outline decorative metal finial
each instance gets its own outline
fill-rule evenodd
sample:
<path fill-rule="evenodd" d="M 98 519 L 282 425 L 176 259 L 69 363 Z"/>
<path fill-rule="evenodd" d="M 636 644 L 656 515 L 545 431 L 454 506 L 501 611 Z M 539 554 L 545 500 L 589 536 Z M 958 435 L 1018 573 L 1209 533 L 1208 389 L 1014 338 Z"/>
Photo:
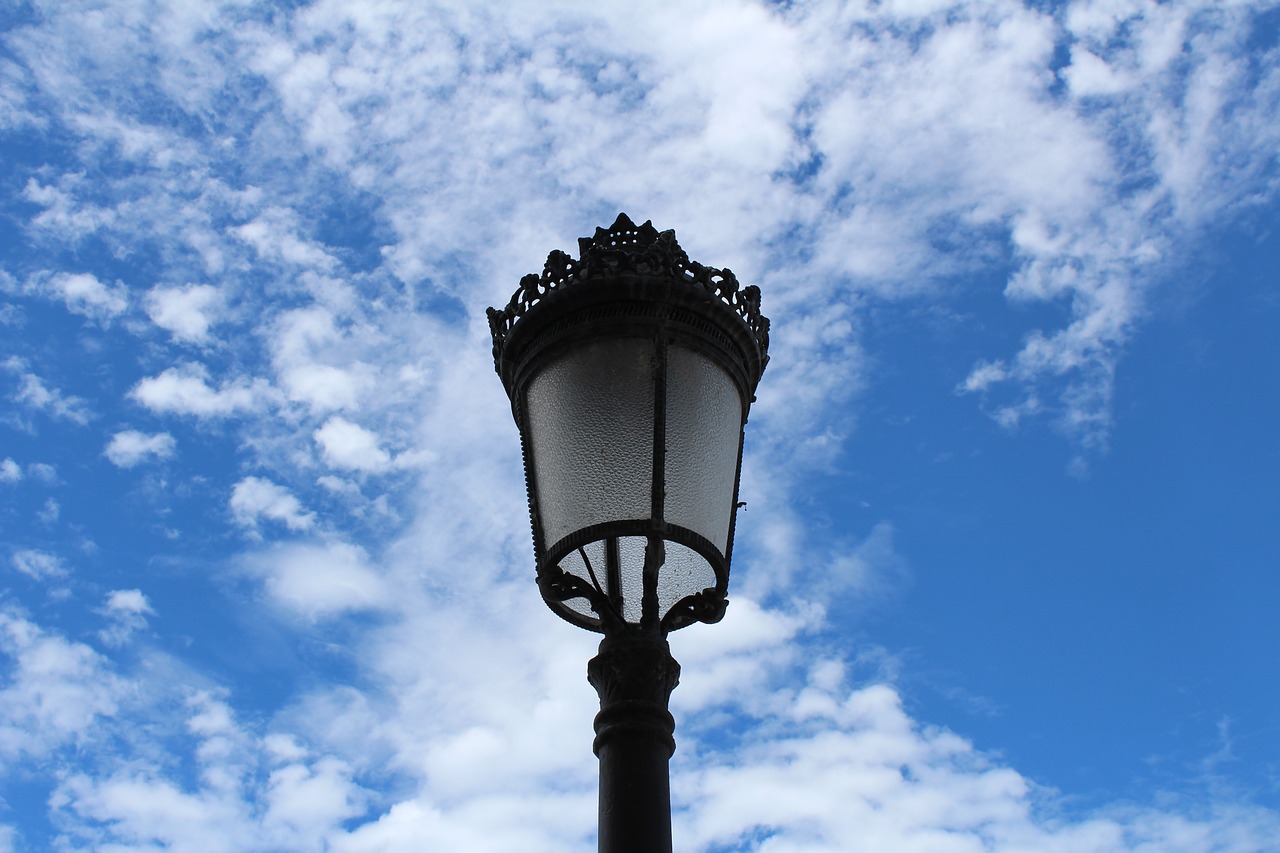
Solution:
<path fill-rule="evenodd" d="M 541 274 L 526 274 L 505 309 L 489 308 L 487 312 L 492 336 L 495 365 L 500 363 L 507 337 L 517 320 L 548 295 L 563 289 L 630 274 L 674 279 L 711 292 L 739 315 L 749 329 L 758 349 L 762 370 L 768 360 L 769 320 L 760 313 L 760 291 L 756 285 L 741 287 L 731 270 L 708 267 L 689 259 L 676 240 L 674 230 L 657 231 L 649 220 L 638 226 L 623 212 L 609 229 L 597 227 L 594 236 L 579 238 L 579 259 L 557 249 L 549 253 Z"/>

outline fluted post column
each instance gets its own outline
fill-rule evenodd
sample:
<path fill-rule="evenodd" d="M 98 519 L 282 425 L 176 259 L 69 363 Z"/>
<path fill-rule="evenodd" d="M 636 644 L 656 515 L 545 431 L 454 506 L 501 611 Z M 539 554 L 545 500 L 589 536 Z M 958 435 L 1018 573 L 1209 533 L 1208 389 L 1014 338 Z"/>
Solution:
<path fill-rule="evenodd" d="M 672 853 L 670 806 L 669 760 L 674 750 L 674 720 L 668 710 L 669 695 L 679 681 L 680 666 L 670 655 L 669 645 L 659 630 L 628 628 L 607 635 L 600 645 L 599 654 L 588 663 L 588 679 L 600 695 L 601 709 L 596 717 L 594 750 L 600 761 L 599 818 L 599 849 L 601 853 Z"/>

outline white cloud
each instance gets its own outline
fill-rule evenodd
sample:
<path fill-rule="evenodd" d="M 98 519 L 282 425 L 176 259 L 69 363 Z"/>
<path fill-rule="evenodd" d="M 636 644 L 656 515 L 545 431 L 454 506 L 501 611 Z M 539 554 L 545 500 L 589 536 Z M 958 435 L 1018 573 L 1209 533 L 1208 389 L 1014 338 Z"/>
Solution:
<path fill-rule="evenodd" d="M 805 314 L 805 281 L 832 285 L 824 306 L 867 291 L 893 297 L 934 292 L 939 282 L 1017 249 L 1013 281 L 1037 266 L 1062 300 L 1062 326 L 1091 311 L 1098 283 L 1111 278 L 1134 292 L 1127 311 L 1141 308 L 1138 293 L 1158 270 L 1130 262 L 1144 245 L 1163 253 L 1179 240 L 1178 224 L 1156 214 L 1162 192 L 1174 193 L 1183 223 L 1247 202 L 1239 183 L 1269 162 L 1272 88 L 1251 82 L 1237 46 L 1252 20 L 1240 5 L 1218 17 L 1216 3 L 1073 3 L 1058 17 L 1015 2 L 921 3 L 819 4 L 780 10 L 714 3 L 679 13 L 667 6 L 620 26 L 619 9 L 552 5 L 542 16 L 474 10 L 459 27 L 479 26 L 484 35 L 458 42 L 432 9 L 356 9 L 320 2 L 295 18 L 318 41 L 302 43 L 262 21 L 216 40 L 269 88 L 279 110 L 244 115 L 280 159 L 263 166 L 250 145 L 236 163 L 315 178 L 315 154 L 333 171 L 315 182 L 349 181 L 378 206 L 372 217 L 389 228 L 379 273 L 394 271 L 407 283 L 474 295 L 512 270 L 515 247 L 545 245 L 585 211 L 627 204 L 677 222 L 709 246 L 787 280 L 780 335 Z M 200 136 L 137 114 L 113 100 L 75 115 L 77 131 L 129 162 L 170 171 L 136 180 L 119 200 L 101 200 L 80 171 L 30 182 L 26 194 L 72 234 L 94 233 L 127 246 L 139 235 L 165 236 L 213 270 L 249 269 L 265 260 L 297 270 L 279 284 L 297 288 L 307 274 L 334 277 L 342 258 L 315 234 L 308 200 L 220 173 L 233 133 Z M 164 56 L 158 85 L 179 109 L 215 110 L 224 88 L 244 81 L 185 25 L 121 31 L 111 35 L 112 89 L 150 72 L 136 65 L 142 39 Z M 1028 369 L 1000 384 L 1046 401 L 1040 412 L 1080 440 L 1100 446 L 1107 419 L 1085 408 L 1111 405 L 1105 377 L 1133 330 L 1135 316 L 1093 329 L 1096 357 L 1063 373 Z M 280 388 L 316 410 L 349 409 L 368 377 L 351 363 L 311 359 L 277 367 Z M 78 104 L 97 97 L 73 65 L 42 39 L 89 42 L 77 23 L 59 20 L 20 39 L 21 57 L 42 57 L 45 83 Z M 1114 88 L 1119 75 L 1138 80 L 1124 104 L 1082 108 L 1080 92 Z M 481 284 L 458 281 L 448 259 L 483 255 L 496 272 Z M 1058 245 L 1030 247 L 1011 233 L 1035 217 L 1054 224 Z M 779 235 L 806 234 L 803 266 L 777 257 Z M 1062 72 L 1075 89 L 1057 93 L 1053 51 L 1066 39 L 1076 60 Z M 1150 153 L 1154 192 L 1136 191 L 1125 176 L 1145 168 Z M 566 64 L 586 40 L 593 47 L 580 63 Z M 936 245 L 938 232 L 959 234 L 952 247 Z M 184 334 L 201 336 L 203 319 L 193 317 Z M 218 13 L 194 16 L 216 33 Z M 189 183 L 192 195 L 173 198 L 172 186 Z M 659 37 L 675 25 L 686 35 L 675 41 Z M 984 361 L 1014 361 L 1017 354 L 992 353 Z"/>
<path fill-rule="evenodd" d="M 34 178 L 29 179 L 23 190 L 23 197 L 27 201 L 45 208 L 31 223 L 38 229 L 74 241 L 107 225 L 115 218 L 113 211 L 104 209 L 99 205 L 77 198 L 78 193 L 83 191 L 86 183 L 84 174 L 74 172 L 60 177 L 55 184 L 43 184 Z M 39 283 L 32 281 L 33 290 L 39 290 Z"/>
<path fill-rule="evenodd" d="M 32 477 L 41 481 L 47 484 L 53 484 L 58 481 L 57 472 L 55 467 L 46 463 L 30 463 L 27 467 L 28 474 Z"/>
<path fill-rule="evenodd" d="M 68 420 L 83 425 L 87 423 L 91 416 L 84 399 L 75 396 L 63 394 L 59 389 L 46 386 L 39 377 L 30 373 L 20 376 L 21 386 L 14 396 L 15 401 L 41 411 L 46 411 L 55 417 Z"/>
<path fill-rule="evenodd" d="M 301 544 L 281 545 L 253 555 L 246 559 L 246 566 L 255 575 L 261 578 L 268 593 L 277 604 L 313 619 L 385 607 L 392 603 L 391 592 L 378 572 L 371 566 L 364 549 L 340 541 L 326 544 Z"/>
<path fill-rule="evenodd" d="M 795 735 L 748 747 L 733 763 L 691 771 L 685 796 L 702 804 L 695 818 L 680 825 L 688 844 L 698 849 L 736 843 L 745 838 L 767 839 L 778 849 L 902 850 L 981 849 L 992 824 L 1024 820 L 1028 785 L 1015 771 L 988 765 L 964 742 L 947 732 L 918 732 L 901 709 L 898 694 L 882 684 L 840 695 L 812 684 L 791 700 L 778 722 Z"/>
<path fill-rule="evenodd" d="M 367 397 L 374 386 L 372 372 L 369 365 L 358 362 L 342 366 L 324 363 L 319 360 L 312 360 L 309 354 L 298 354 L 292 357 L 278 353 L 276 358 L 280 386 L 291 400 L 303 403 L 315 413 L 322 413 L 340 409 L 354 409 L 362 398 Z"/>
<path fill-rule="evenodd" d="M 210 285 L 187 285 L 173 288 L 155 287 L 147 294 L 147 312 L 154 323 L 170 332 L 178 340 L 195 343 L 205 343 L 209 337 L 209 327 L 215 321 L 222 306 L 222 294 L 218 288 Z"/>
<path fill-rule="evenodd" d="M 877 685 L 851 690 L 819 668 L 804 689 L 785 697 L 769 723 L 780 727 L 769 736 L 730 753 L 710 752 L 699 756 L 699 764 L 673 780 L 676 835 L 688 849 L 707 850 L 749 845 L 750 849 L 787 851 L 966 850 L 1026 850 L 1094 853 L 1104 850 L 1248 851 L 1266 848 L 1280 825 L 1280 815 L 1262 808 L 1225 809 L 1192 819 L 1158 809 L 1135 806 L 1070 817 L 1058 813 L 1052 800 L 1016 771 L 975 750 L 972 744 L 945 730 L 921 728 L 903 711 L 900 695 L 888 685 Z"/>
<path fill-rule="evenodd" d="M 380 447 L 378 435 L 339 416 L 328 418 L 325 424 L 314 432 L 313 437 L 320 447 L 326 463 L 334 467 L 373 473 L 386 470 L 391 464 L 391 456 Z"/>
<path fill-rule="evenodd" d="M 970 393 L 983 391 L 995 384 L 1008 378 L 1008 371 L 1004 364 L 999 362 L 980 362 L 974 366 L 956 391 Z"/>
<path fill-rule="evenodd" d="M 162 459 L 170 458 L 174 453 L 176 442 L 168 432 L 147 434 L 134 430 L 124 430 L 113 435 L 103 453 L 117 467 L 130 468 L 135 466 L 149 458 Z"/>
<path fill-rule="evenodd" d="M 59 519 L 61 508 L 60 504 L 55 498 L 47 498 L 41 510 L 36 513 L 36 518 L 46 525 L 51 525 Z"/>
<path fill-rule="evenodd" d="M 186 414 L 202 417 L 227 416 L 252 409 L 257 405 L 260 394 L 258 386 L 250 386 L 242 382 L 229 382 L 216 389 L 208 384 L 209 371 L 201 364 L 188 364 L 181 367 L 168 368 L 157 376 L 142 379 L 130 393 L 135 400 L 155 412 Z"/>
<path fill-rule="evenodd" d="M 0 482 L 11 483 L 16 483 L 22 479 L 22 468 L 11 458 L 7 457 L 0 461 Z"/>
<path fill-rule="evenodd" d="M 63 560 L 56 555 L 35 549 L 23 549 L 12 553 L 11 562 L 15 569 L 35 580 L 45 580 L 64 577 L 70 573 Z"/>
<path fill-rule="evenodd" d="M 354 496 L 360 494 L 360 487 L 358 483 L 331 475 L 324 475 L 316 479 L 316 484 L 332 493 L 342 495 Z"/>
<path fill-rule="evenodd" d="M 259 518 L 266 518 L 280 523 L 292 531 L 308 530 L 314 525 L 315 517 L 313 513 L 304 511 L 298 499 L 285 488 L 268 480 L 250 476 L 239 481 L 233 489 L 229 504 L 236 521 L 246 527 L 256 529 Z"/>
<path fill-rule="evenodd" d="M 263 849 L 254 843 L 253 824 L 241 798 L 245 792 L 246 776 L 252 767 L 251 740 L 237 725 L 227 703 L 201 690 L 188 698 L 186 729 L 195 739 L 193 762 L 198 772 L 194 792 L 165 778 L 159 768 L 140 761 L 122 765 L 100 776 L 83 773 L 67 774 L 50 799 L 52 808 L 66 819 L 86 820 L 82 831 L 91 835 L 95 849 L 110 848 L 115 839 L 178 851 L 222 853 Z"/>
<path fill-rule="evenodd" d="M 26 369 L 26 362 L 16 357 L 11 357 L 3 362 L 3 366 L 17 377 L 19 386 L 11 398 L 16 402 L 36 411 L 46 413 L 55 418 L 67 420 L 80 425 L 85 425 L 93 416 L 85 400 L 76 396 L 64 394 L 59 388 L 47 386 L 40 377 Z"/>
<path fill-rule="evenodd" d="M 698 679 L 685 679 L 680 691 L 672 695 L 672 708 L 684 718 L 696 716 L 716 707 L 758 695 L 776 671 L 789 665 L 800 648 L 798 640 L 804 629 L 815 627 L 821 620 L 821 613 L 816 609 L 786 613 L 762 607 L 750 598 L 739 594 L 732 596 L 725 618 L 709 630 L 698 627 L 692 637 L 684 632 L 673 635 L 670 642 L 677 659 L 692 672 L 698 672 Z"/>
<path fill-rule="evenodd" d="M 302 402 L 316 413 L 352 408 L 374 388 L 374 372 L 370 365 L 351 356 L 368 346 L 369 329 L 339 328 L 336 311 L 345 311 L 350 307 L 340 303 L 337 308 L 315 305 L 286 312 L 276 321 L 272 336 L 274 364 L 278 373 L 280 386 L 291 400 Z M 336 301 L 345 302 L 340 296 Z"/>
<path fill-rule="evenodd" d="M 89 647 L 46 632 L 32 622 L 12 612 L 0 612 L 0 651 L 12 661 L 4 689 L 0 691 L 0 756 L 7 758 L 22 756 L 42 757 L 61 744 L 84 737 L 98 718 L 115 713 L 123 685 L 109 670 L 106 661 Z"/>
<path fill-rule="evenodd" d="M 154 613 L 146 597 L 140 590 L 134 589 L 126 590 L 113 590 L 108 595 L 105 607 L 111 614 L 145 615 Z"/>
<path fill-rule="evenodd" d="M 826 602 L 851 594 L 862 600 L 879 598 L 899 592 L 909 582 L 910 572 L 906 561 L 895 549 L 893 525 L 879 521 L 862 541 L 854 543 L 840 543 L 822 580 L 814 586 L 815 599 Z"/>
<path fill-rule="evenodd" d="M 70 274 L 59 272 L 39 282 L 36 289 L 49 295 L 62 299 L 69 310 L 99 322 L 104 323 L 126 311 L 128 307 L 128 289 L 118 281 L 112 286 L 108 286 L 89 273 Z"/>
<path fill-rule="evenodd" d="M 1072 48 L 1072 62 L 1063 72 L 1075 96 L 1088 97 L 1096 95 L 1112 95 L 1125 91 L 1133 84 L 1126 76 L 1111 68 L 1105 61 L 1081 46 L 1077 45 Z"/>
<path fill-rule="evenodd" d="M 114 771 L 101 774 L 83 772 L 66 775 L 49 800 L 59 819 L 95 849 L 116 849 L 116 845 L 144 845 L 185 853 L 237 853 L 328 849 L 343 835 L 342 822 L 363 813 L 369 794 L 353 781 L 351 766 L 332 756 L 314 757 L 296 745 L 285 757 L 277 747 L 289 738 L 279 734 L 260 739 L 238 721 L 227 701 L 203 690 L 188 697 L 186 730 L 193 739 L 190 758 L 197 770 L 196 779 L 179 782 L 167 777 L 164 765 L 137 760 L 119 763 Z"/>
<path fill-rule="evenodd" d="M 109 619 L 111 624 L 99 633 L 99 637 L 106 645 L 116 647 L 124 645 L 134 633 L 145 628 L 148 623 L 146 617 L 155 613 L 146 596 L 138 589 L 112 590 L 107 596 L 102 612 Z"/>
<path fill-rule="evenodd" d="M 295 365 L 285 370 L 281 377 L 281 385 L 291 399 L 304 402 L 317 411 L 353 408 L 357 402 L 362 390 L 368 386 L 357 372 L 334 366 L 319 364 Z"/>
<path fill-rule="evenodd" d="M 241 805 L 235 798 L 215 789 L 188 793 L 170 781 L 143 774 L 122 773 L 98 780 L 83 774 L 71 775 L 60 787 L 51 804 L 97 826 L 97 834 L 105 837 L 97 849 L 110 849 L 114 846 L 107 839 L 118 839 L 147 845 L 144 849 L 161 849 L 191 853 L 231 853 L 256 849 L 252 842 L 252 828 L 246 824 Z"/>
<path fill-rule="evenodd" d="M 367 797 L 352 781 L 352 768 L 346 762 L 333 758 L 324 758 L 310 764 L 295 762 L 274 769 L 270 774 L 265 798 L 267 810 L 262 820 L 267 833 L 277 839 L 275 843 L 284 849 L 323 849 L 325 838 L 337 835 L 335 831 L 343 821 L 363 814 Z"/>
<path fill-rule="evenodd" d="M 336 266 L 336 260 L 317 242 L 300 236 L 300 229 L 296 212 L 285 208 L 273 207 L 262 211 L 259 216 L 252 221 L 231 229 L 234 235 L 253 247 L 261 258 L 279 263 L 312 269 L 327 270 Z"/>

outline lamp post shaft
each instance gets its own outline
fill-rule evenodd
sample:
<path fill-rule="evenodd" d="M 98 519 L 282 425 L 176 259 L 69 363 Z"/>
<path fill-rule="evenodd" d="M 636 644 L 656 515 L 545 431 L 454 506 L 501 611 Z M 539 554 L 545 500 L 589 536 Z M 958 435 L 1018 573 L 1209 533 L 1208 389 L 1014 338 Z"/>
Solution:
<path fill-rule="evenodd" d="M 672 846 L 670 807 L 669 760 L 674 750 L 674 721 L 667 708 L 670 694 L 678 682 L 680 669 L 659 630 L 624 630 L 604 637 L 599 654 L 588 663 L 588 679 L 600 695 L 601 709 L 596 718 L 594 750 L 600 761 L 599 818 L 599 850 L 603 853 L 670 853 Z"/>

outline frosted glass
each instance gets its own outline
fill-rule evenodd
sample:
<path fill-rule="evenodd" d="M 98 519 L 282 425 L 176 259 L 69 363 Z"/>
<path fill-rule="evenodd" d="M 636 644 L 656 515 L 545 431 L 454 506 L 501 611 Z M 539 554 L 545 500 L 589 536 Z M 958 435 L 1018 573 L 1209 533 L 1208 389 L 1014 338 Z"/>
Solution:
<path fill-rule="evenodd" d="M 642 615 L 643 581 L 643 570 L 647 538 L 630 536 L 619 538 L 620 564 L 620 586 L 624 600 L 623 613 L 625 621 L 638 624 Z"/>
<path fill-rule="evenodd" d="M 590 562 L 589 566 L 590 572 L 584 566 L 583 577 L 592 584 L 591 572 L 594 572 L 595 580 L 593 585 L 597 585 L 607 595 L 609 591 L 608 576 L 606 560 L 606 548 L 604 539 L 585 544 L 582 549 Z"/>
<path fill-rule="evenodd" d="M 589 583 L 589 578 L 584 564 L 579 555 L 575 550 L 568 554 L 560 561 L 559 566 L 563 571 L 588 581 Z"/>
<path fill-rule="evenodd" d="M 605 562 L 605 550 L 603 540 L 586 544 L 582 549 L 590 561 L 590 569 L 594 571 L 596 580 L 601 589 L 608 592 Z M 561 569 L 580 578 L 589 584 L 596 585 L 593 581 L 587 565 L 582 559 L 579 551 L 575 549 L 567 554 L 561 560 L 559 564 Z"/>
<path fill-rule="evenodd" d="M 668 541 L 666 545 L 666 561 L 659 575 L 658 594 L 660 618 L 664 617 L 673 605 L 688 595 L 716 586 L 716 577 L 713 569 L 701 555 L 686 546 Z"/>
<path fill-rule="evenodd" d="M 591 341 L 548 364 L 528 383 L 526 410 L 541 519 L 544 545 L 550 547 L 571 532 L 600 522 L 649 518 L 652 504 L 654 362 L 652 340 L 637 338 Z"/>
<path fill-rule="evenodd" d="M 727 547 L 739 446 L 742 428 L 742 401 L 736 385 L 726 372 L 709 359 L 684 347 L 672 346 L 668 353 L 668 368 L 665 521 L 689 528 L 710 540 L 723 554 Z"/>
<path fill-rule="evenodd" d="M 596 620 L 598 616 L 587 598 L 578 597 L 562 602 L 563 606 L 581 615 Z"/>

